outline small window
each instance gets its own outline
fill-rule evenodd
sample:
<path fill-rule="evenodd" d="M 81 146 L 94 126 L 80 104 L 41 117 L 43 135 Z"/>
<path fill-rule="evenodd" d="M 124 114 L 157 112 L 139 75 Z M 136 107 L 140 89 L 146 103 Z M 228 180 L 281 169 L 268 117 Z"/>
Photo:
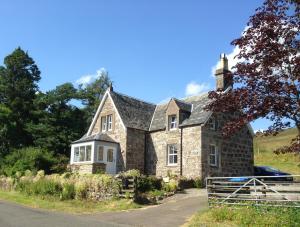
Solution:
<path fill-rule="evenodd" d="M 168 163 L 166 164 L 171 165 L 177 165 L 178 157 L 176 145 L 168 145 L 168 153 L 167 155 Z"/>
<path fill-rule="evenodd" d="M 176 115 L 171 115 L 173 116 L 169 116 L 169 128 L 170 130 L 178 128 L 177 127 L 177 122 Z"/>
<path fill-rule="evenodd" d="M 88 146 L 82 146 L 74 147 L 74 160 L 72 161 L 77 162 L 91 161 L 91 154 L 92 146 L 90 145 L 86 145 Z"/>
<path fill-rule="evenodd" d="M 106 116 L 102 117 L 101 118 L 101 131 L 103 132 L 107 130 L 107 123 Z"/>
<path fill-rule="evenodd" d="M 215 118 L 210 118 L 208 122 L 208 125 L 211 130 L 216 130 L 216 122 Z"/>
<path fill-rule="evenodd" d="M 113 149 L 108 149 L 107 152 L 107 162 L 113 162 L 114 157 L 113 156 Z"/>
<path fill-rule="evenodd" d="M 215 145 L 210 145 L 209 148 L 210 146 L 209 150 L 210 148 L 209 153 L 209 164 L 212 166 L 217 166 L 218 160 L 218 154 L 217 149 Z"/>
<path fill-rule="evenodd" d="M 104 159 L 103 154 L 104 156 L 104 150 L 103 146 L 99 146 L 98 148 L 97 155 L 97 160 L 99 161 L 103 161 Z"/>
<path fill-rule="evenodd" d="M 112 115 L 108 115 L 107 118 L 108 131 L 112 131 Z"/>

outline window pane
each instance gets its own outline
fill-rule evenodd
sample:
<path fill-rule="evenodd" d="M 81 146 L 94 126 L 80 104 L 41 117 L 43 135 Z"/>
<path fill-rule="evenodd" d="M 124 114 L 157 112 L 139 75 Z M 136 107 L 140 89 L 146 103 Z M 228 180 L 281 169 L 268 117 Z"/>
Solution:
<path fill-rule="evenodd" d="M 112 115 L 109 115 L 107 116 L 108 120 L 108 130 L 112 130 Z"/>
<path fill-rule="evenodd" d="M 107 152 L 107 162 L 113 162 L 113 149 L 108 149 Z"/>
<path fill-rule="evenodd" d="M 78 162 L 79 160 L 79 147 L 75 147 L 74 150 L 74 162 Z"/>
<path fill-rule="evenodd" d="M 177 164 L 177 155 L 174 155 L 174 164 Z"/>
<path fill-rule="evenodd" d="M 103 146 L 99 146 L 101 147 L 98 147 L 97 160 L 99 161 L 103 161 Z"/>
<path fill-rule="evenodd" d="M 91 145 L 87 145 L 89 146 L 86 146 L 86 159 L 84 160 L 88 161 L 91 161 Z"/>
<path fill-rule="evenodd" d="M 85 159 L 85 146 L 81 146 L 80 149 L 80 156 L 79 160 L 82 161 L 86 160 Z"/>
<path fill-rule="evenodd" d="M 101 118 L 101 131 L 106 131 L 107 127 L 106 116 L 102 117 Z"/>

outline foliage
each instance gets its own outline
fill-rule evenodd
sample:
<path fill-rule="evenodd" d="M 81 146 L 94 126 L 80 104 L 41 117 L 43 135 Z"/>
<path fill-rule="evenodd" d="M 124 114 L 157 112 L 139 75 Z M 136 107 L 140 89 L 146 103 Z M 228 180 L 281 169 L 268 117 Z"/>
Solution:
<path fill-rule="evenodd" d="M 36 172 L 39 170 L 43 170 L 47 173 L 49 173 L 56 162 L 56 160 L 53 155 L 53 153 L 43 149 L 31 147 L 27 147 L 29 148 L 20 149 L 12 151 L 12 152 L 5 156 L 3 163 L 0 168 L 0 173 L 8 176 L 12 176 L 18 172 L 22 174 L 24 174 L 26 170 L 30 170 L 34 172 Z"/>
<path fill-rule="evenodd" d="M 228 135 L 238 130 L 249 122 L 259 118 L 266 118 L 271 120 L 272 124 L 266 132 L 270 134 L 275 134 L 285 128 L 295 125 L 298 130 L 297 136 L 290 146 L 279 151 L 284 152 L 300 152 L 300 77 L 300 57 L 299 53 L 300 43 L 300 6 L 298 1 L 282 0 L 265 0 L 263 5 L 256 10 L 255 14 L 251 17 L 244 32 L 241 37 L 231 43 L 240 49 L 236 58 L 240 61 L 234 66 L 234 71 L 225 76 L 232 77 L 237 86 L 229 92 L 210 92 L 209 97 L 213 100 L 208 109 L 218 112 L 231 112 L 243 109 L 243 113 L 237 118 L 227 123 L 223 128 L 224 134 Z"/>
<path fill-rule="evenodd" d="M 201 178 L 195 178 L 194 181 L 194 187 L 197 188 L 202 188 L 203 187 L 203 183 Z"/>
<path fill-rule="evenodd" d="M 140 177 L 141 175 L 140 171 L 136 169 L 130 169 L 132 170 L 123 171 L 125 172 L 120 172 L 119 175 L 121 177 L 126 177 L 124 178 L 129 177 Z"/>
<path fill-rule="evenodd" d="M 28 129 L 31 133 L 34 140 L 33 142 L 35 146 L 39 146 L 56 153 L 68 156 L 71 142 L 81 137 L 86 126 L 84 111 L 68 103 L 73 99 L 77 99 L 78 95 L 77 91 L 70 82 L 65 84 L 58 86 L 53 90 L 46 92 L 45 94 L 41 93 L 37 96 L 35 102 L 39 109 L 36 114 L 38 121 L 29 125 Z"/>
<path fill-rule="evenodd" d="M 194 216 L 188 225 L 189 226 L 198 226 L 202 225 L 207 226 L 255 226 L 259 227 L 268 226 L 298 226 L 300 222 L 300 210 L 297 208 L 266 207 L 255 207 L 251 206 L 238 208 L 234 207 L 227 207 L 217 207 L 210 209 L 204 213 L 199 213 Z"/>
<path fill-rule="evenodd" d="M 164 191 L 169 192 L 176 192 L 178 188 L 178 182 L 176 180 L 172 179 L 168 182 L 164 182 L 163 185 L 163 187 L 162 187 Z"/>
<path fill-rule="evenodd" d="M 20 177 L 14 179 L 10 177 L 0 177 L 0 189 L 5 190 L 16 190 L 27 195 L 32 195 L 45 197 L 50 196 L 58 198 L 62 200 L 69 200 L 73 199 L 84 200 L 90 200 L 97 201 L 110 199 L 118 196 L 120 191 L 120 185 L 119 181 L 115 178 L 109 175 L 103 174 L 89 174 L 83 175 L 68 173 L 60 175 L 58 174 L 44 175 L 44 171 L 40 171 L 35 175 L 30 171 L 26 171 L 24 176 Z"/>
<path fill-rule="evenodd" d="M 162 186 L 162 180 L 158 178 L 152 176 L 146 177 L 147 176 L 142 176 L 138 178 L 137 183 L 137 190 L 140 192 L 146 192 L 156 190 L 161 190 Z"/>
<path fill-rule="evenodd" d="M 87 122 L 91 122 L 94 115 L 100 103 L 102 97 L 107 88 L 111 85 L 112 82 L 109 77 L 108 72 L 103 69 L 98 72 L 99 76 L 96 80 L 89 84 L 80 84 L 78 92 L 83 104 L 86 107 L 84 108 L 85 114 L 85 121 Z"/>
<path fill-rule="evenodd" d="M 9 116 L 10 120 L 7 122 L 5 127 L 8 128 L 12 125 L 14 126 L 14 134 L 7 137 L 8 143 L 14 147 L 18 147 L 31 144 L 32 138 L 26 127 L 28 123 L 34 121 L 33 110 L 35 109 L 34 100 L 38 91 L 38 87 L 37 83 L 40 79 L 40 71 L 32 58 L 19 47 L 13 51 L 13 53 L 4 58 L 4 66 L 0 66 L 0 104 L 10 112 Z"/>
<path fill-rule="evenodd" d="M 103 71 L 98 79 L 89 84 L 76 88 L 70 83 L 66 83 L 58 86 L 54 89 L 46 92 L 39 92 L 38 83 L 41 78 L 40 72 L 35 62 L 28 54 L 19 47 L 16 49 L 4 59 L 4 65 L 0 67 L 0 165 L 8 167 L 5 174 L 12 174 L 19 169 L 25 171 L 20 166 L 12 168 L 13 164 L 9 165 L 3 164 L 3 159 L 7 159 L 6 162 L 13 158 L 12 156 L 18 156 L 14 150 L 24 148 L 20 152 L 26 150 L 25 148 L 30 146 L 39 147 L 43 150 L 47 150 L 53 153 L 57 164 L 50 171 L 59 172 L 65 170 L 67 160 L 69 156 L 70 145 L 72 141 L 79 139 L 84 133 L 94 114 L 102 96 L 109 85 L 111 81 L 107 73 Z M 83 105 L 79 108 L 72 104 L 74 100 L 81 101 Z M 4 158 L 11 153 L 15 153 L 6 158 Z M 25 168 L 29 168 L 33 165 L 31 165 Z M 2 167 L 2 174 L 4 170 Z"/>

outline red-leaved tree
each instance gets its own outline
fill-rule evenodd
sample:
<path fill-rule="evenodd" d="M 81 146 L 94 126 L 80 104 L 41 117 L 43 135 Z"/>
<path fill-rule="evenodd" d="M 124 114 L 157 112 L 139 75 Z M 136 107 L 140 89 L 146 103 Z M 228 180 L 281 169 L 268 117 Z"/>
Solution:
<path fill-rule="evenodd" d="M 264 4 L 256 10 L 255 14 L 250 17 L 247 27 L 240 38 L 234 40 L 232 44 L 238 47 L 240 51 L 236 57 L 239 61 L 227 76 L 232 77 L 235 84 L 234 88 L 230 92 L 214 91 L 209 92 L 209 97 L 214 101 L 206 108 L 218 112 L 229 112 L 242 110 L 240 117 L 229 122 L 224 126 L 223 131 L 225 135 L 230 135 L 248 123 L 259 118 L 266 118 L 273 122 L 265 133 L 275 135 L 280 131 L 286 128 L 294 126 L 298 129 L 298 135 L 289 146 L 278 150 L 282 152 L 300 152 L 300 39 L 300 5 L 299 0 L 265 0 Z"/>

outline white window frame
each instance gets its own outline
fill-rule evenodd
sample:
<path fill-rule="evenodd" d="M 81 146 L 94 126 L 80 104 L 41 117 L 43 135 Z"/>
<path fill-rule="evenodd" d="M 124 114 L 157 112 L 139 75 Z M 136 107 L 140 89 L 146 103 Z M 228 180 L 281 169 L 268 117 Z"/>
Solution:
<path fill-rule="evenodd" d="M 112 114 L 108 115 L 107 116 L 107 129 L 108 131 L 112 131 L 112 120 L 113 122 L 112 118 L 113 120 Z"/>
<path fill-rule="evenodd" d="M 177 129 L 177 116 L 175 115 L 169 115 L 169 121 L 168 119 L 169 123 L 169 130 L 173 130 Z M 172 119 L 173 117 L 174 119 L 175 120 Z"/>
<path fill-rule="evenodd" d="M 208 121 L 208 123 L 209 129 L 214 130 L 216 130 L 216 119 L 213 117 L 211 117 Z"/>
<path fill-rule="evenodd" d="M 177 166 L 178 164 L 178 153 L 177 146 L 174 144 L 169 144 L 171 145 L 167 145 L 167 165 L 170 166 Z M 173 157 L 173 161 L 172 163 L 170 162 L 171 158 L 169 157 Z M 175 155 L 176 157 L 176 163 L 174 162 L 175 160 Z"/>
<path fill-rule="evenodd" d="M 218 165 L 218 149 L 216 145 L 214 144 L 210 144 L 209 147 L 209 165 L 215 167 L 219 166 Z M 212 161 L 212 157 L 214 157 L 214 163 L 210 162 Z M 214 150 L 212 151 L 211 147 L 212 148 L 213 146 Z"/>
<path fill-rule="evenodd" d="M 77 163 L 92 162 L 93 148 L 92 144 L 82 144 L 80 145 L 81 144 L 74 146 L 73 149 L 73 163 Z M 90 147 L 90 158 L 88 161 L 87 158 L 87 147 Z M 84 156 L 82 160 L 81 158 L 81 149 L 84 148 L 83 152 L 84 154 Z M 78 149 L 78 155 L 76 155 L 76 149 Z"/>

